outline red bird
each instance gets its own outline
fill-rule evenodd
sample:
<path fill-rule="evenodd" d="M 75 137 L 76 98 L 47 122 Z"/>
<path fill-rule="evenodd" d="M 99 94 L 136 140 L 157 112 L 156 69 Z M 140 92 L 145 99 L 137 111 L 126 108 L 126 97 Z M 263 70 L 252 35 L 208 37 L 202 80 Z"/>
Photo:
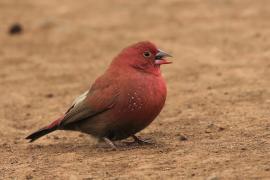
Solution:
<path fill-rule="evenodd" d="M 134 135 L 143 129 L 151 123 L 160 112 L 164 105 L 167 93 L 166 84 L 161 74 L 160 65 L 172 63 L 163 59 L 170 56 L 170 55 L 156 48 L 156 46 L 150 42 L 139 42 L 124 49 L 114 58 L 109 67 L 94 83 L 90 89 L 75 99 L 72 105 L 64 115 L 53 122 L 49 125 L 33 133 L 26 138 L 32 142 L 41 137 L 56 130 L 71 130 L 78 131 L 89 134 L 102 140 L 109 144 L 112 148 L 117 149 L 112 141 L 133 137 L 135 142 L 140 143 L 145 142 Z"/>

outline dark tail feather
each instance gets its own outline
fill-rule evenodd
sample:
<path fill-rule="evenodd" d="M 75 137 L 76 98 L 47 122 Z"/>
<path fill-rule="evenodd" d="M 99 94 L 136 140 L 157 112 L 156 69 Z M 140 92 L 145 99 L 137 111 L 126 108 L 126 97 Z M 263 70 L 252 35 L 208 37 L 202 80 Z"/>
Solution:
<path fill-rule="evenodd" d="M 29 143 L 30 142 L 32 142 L 43 136 L 52 132 L 58 129 L 58 126 L 63 118 L 63 117 L 60 118 L 51 123 L 50 125 L 40 129 L 40 130 L 37 131 L 31 134 L 24 139 L 30 139 Z"/>
<path fill-rule="evenodd" d="M 58 128 L 56 127 L 49 129 L 45 127 L 46 128 L 43 128 L 33 133 L 26 137 L 26 139 L 30 139 L 29 143 L 30 142 L 32 142 L 43 136 L 52 132 L 56 130 Z"/>

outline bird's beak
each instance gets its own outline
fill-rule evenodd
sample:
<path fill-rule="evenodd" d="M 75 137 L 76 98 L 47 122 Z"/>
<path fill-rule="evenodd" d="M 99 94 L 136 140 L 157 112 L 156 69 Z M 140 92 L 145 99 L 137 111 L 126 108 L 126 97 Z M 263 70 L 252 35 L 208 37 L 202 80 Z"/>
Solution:
<path fill-rule="evenodd" d="M 168 64 L 173 63 L 164 59 L 166 57 L 172 57 L 172 56 L 165 52 L 161 50 L 158 50 L 158 52 L 155 57 L 155 64 L 158 65 L 164 64 Z"/>

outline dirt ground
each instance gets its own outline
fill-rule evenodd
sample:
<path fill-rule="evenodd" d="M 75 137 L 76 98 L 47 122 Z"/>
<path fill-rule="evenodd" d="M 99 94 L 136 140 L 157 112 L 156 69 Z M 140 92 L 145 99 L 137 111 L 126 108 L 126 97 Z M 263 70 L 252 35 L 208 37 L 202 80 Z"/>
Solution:
<path fill-rule="evenodd" d="M 270 179 L 270 17 L 270 1 L 264 0 L 257 1 L 251 0 L 165 0 L 161 1 L 147 0 L 128 1 L 122 0 L 100 1 L 93 0 L 83 1 L 65 0 L 59 1 L 49 0 L 45 1 L 29 0 L 20 1 L 14 0 L 0 0 L 0 130 L 0 179 L 173 179 Z M 115 55 L 125 46 L 143 40 L 151 40 L 160 48 L 172 54 L 173 64 L 161 67 L 168 86 L 168 95 L 165 107 L 157 119 L 147 128 L 138 134 L 142 138 L 149 138 L 156 143 L 150 146 L 127 146 L 122 142 L 117 142 L 119 150 L 113 151 L 105 145 L 97 144 L 95 140 L 86 135 L 74 132 L 55 132 L 32 144 L 27 143 L 24 137 L 33 131 L 47 124 L 65 111 L 75 97 L 86 90 L 98 75 L 102 73 Z M 22 34 L 8 35 L 9 26 L 18 21 L 23 27 Z"/>

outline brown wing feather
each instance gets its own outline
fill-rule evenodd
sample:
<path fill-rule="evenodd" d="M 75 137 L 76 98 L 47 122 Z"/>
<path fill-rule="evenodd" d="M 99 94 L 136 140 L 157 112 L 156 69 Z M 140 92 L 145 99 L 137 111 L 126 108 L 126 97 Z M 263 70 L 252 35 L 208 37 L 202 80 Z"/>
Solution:
<path fill-rule="evenodd" d="M 67 112 L 63 120 L 61 121 L 60 126 L 64 127 L 65 126 L 69 124 L 88 119 L 96 115 L 104 112 L 112 108 L 113 108 L 114 104 L 116 103 L 119 92 L 118 88 L 116 88 L 116 84 L 112 83 L 105 83 L 102 79 L 98 79 L 94 84 L 86 96 L 86 98 L 71 107 Z"/>

